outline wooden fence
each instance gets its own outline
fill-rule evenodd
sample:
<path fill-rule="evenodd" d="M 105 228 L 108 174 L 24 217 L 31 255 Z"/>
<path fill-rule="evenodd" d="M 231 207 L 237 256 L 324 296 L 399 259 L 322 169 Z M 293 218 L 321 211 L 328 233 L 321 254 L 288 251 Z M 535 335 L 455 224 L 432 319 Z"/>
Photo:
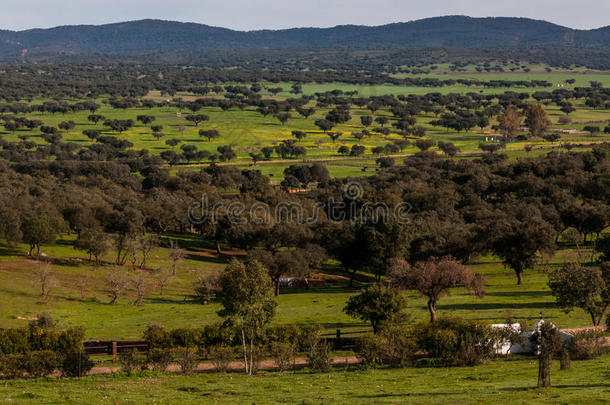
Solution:
<path fill-rule="evenodd" d="M 114 361 L 118 360 L 118 354 L 125 351 L 135 349 L 140 352 L 148 352 L 148 343 L 145 341 L 85 341 L 84 346 L 85 352 L 90 355 L 112 355 Z M 322 340 L 333 346 L 333 350 L 351 350 L 355 349 L 362 338 L 359 335 L 371 333 L 367 331 L 343 332 L 338 328 L 334 334 L 326 334 L 322 335 Z"/>

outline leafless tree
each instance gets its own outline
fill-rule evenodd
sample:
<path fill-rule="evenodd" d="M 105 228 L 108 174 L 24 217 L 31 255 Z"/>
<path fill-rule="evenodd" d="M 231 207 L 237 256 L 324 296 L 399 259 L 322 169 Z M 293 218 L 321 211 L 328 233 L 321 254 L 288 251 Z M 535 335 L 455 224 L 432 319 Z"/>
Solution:
<path fill-rule="evenodd" d="M 156 285 L 158 286 L 160 291 L 160 295 L 163 296 L 165 287 L 170 283 L 174 276 L 172 272 L 172 271 L 165 269 L 160 269 L 155 275 L 154 277 L 156 281 Z"/>
<path fill-rule="evenodd" d="M 183 249 L 181 249 L 177 241 L 173 240 L 170 243 L 170 256 L 172 275 L 176 275 L 177 267 L 178 263 L 183 260 L 185 255 Z"/>
<path fill-rule="evenodd" d="M 50 263 L 39 263 L 36 272 L 36 278 L 39 284 L 41 293 L 41 298 L 45 299 L 49 296 L 50 289 L 58 285 L 57 279 L 55 275 L 52 271 Z"/>
<path fill-rule="evenodd" d="M 128 281 L 125 276 L 125 275 L 121 273 L 119 269 L 112 269 L 108 274 L 107 280 L 108 288 L 108 294 L 111 300 L 109 304 L 115 304 L 119 298 L 124 292 L 128 285 Z"/>

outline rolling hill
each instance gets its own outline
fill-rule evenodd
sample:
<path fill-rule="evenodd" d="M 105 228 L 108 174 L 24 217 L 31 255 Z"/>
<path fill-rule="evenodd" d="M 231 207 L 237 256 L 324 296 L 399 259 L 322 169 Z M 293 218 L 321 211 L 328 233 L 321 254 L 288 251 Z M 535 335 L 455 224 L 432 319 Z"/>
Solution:
<path fill-rule="evenodd" d="M 293 48 L 298 49 L 344 47 L 452 47 L 521 47 L 541 45 L 570 45 L 590 47 L 610 47 L 610 26 L 594 30 L 576 30 L 543 21 L 520 18 L 474 18 L 462 16 L 447 16 L 373 27 L 349 25 L 326 28 L 299 28 L 282 30 L 238 31 L 198 24 L 156 20 L 142 20 L 95 26 L 89 25 L 65 26 L 47 29 L 34 29 L 22 31 L 0 31 L 0 57 L 7 58 L 27 55 L 130 54 L 136 54 L 182 50 L 215 50 L 276 48 Z"/>

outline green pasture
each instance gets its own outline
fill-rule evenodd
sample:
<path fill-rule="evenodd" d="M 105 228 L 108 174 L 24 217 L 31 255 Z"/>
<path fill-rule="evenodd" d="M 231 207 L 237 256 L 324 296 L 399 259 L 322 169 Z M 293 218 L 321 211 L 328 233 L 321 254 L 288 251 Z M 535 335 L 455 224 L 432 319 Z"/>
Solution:
<path fill-rule="evenodd" d="M 244 165 L 251 161 L 249 154 L 265 146 L 273 146 L 285 139 L 292 139 L 292 130 L 307 131 L 307 137 L 298 143 L 307 149 L 306 160 L 346 159 L 337 153 L 338 148 L 343 145 L 350 147 L 359 143 L 367 147 L 367 153 L 361 158 L 371 160 L 375 158 L 370 152 L 371 148 L 384 145 L 400 138 L 396 133 L 385 136 L 377 133 L 358 141 L 351 133 L 362 131 L 360 116 L 370 114 L 369 110 L 351 109 L 352 120 L 333 129 L 344 133 L 335 143 L 314 125 L 315 120 L 325 116 L 329 109 L 319 109 L 313 117 L 306 119 L 296 114 L 283 126 L 272 116 L 264 117 L 256 111 L 232 109 L 226 112 L 218 108 L 205 108 L 201 112 L 210 116 L 210 120 L 196 127 L 185 120 L 186 111 L 181 112 L 173 107 L 147 109 L 143 107 L 119 111 L 104 104 L 98 113 L 113 119 L 136 119 L 137 115 L 153 115 L 157 118 L 153 125 L 163 125 L 165 137 L 156 140 L 149 127 L 138 123 L 132 129 L 120 134 L 105 129 L 103 135 L 114 135 L 134 143 L 134 148 L 147 149 L 154 155 L 170 149 L 180 152 L 180 145 L 172 147 L 165 144 L 166 139 L 179 138 L 183 143 L 196 145 L 199 149 L 215 153 L 218 146 L 231 144 L 239 157 L 231 163 Z M 436 118 L 432 115 L 417 116 L 418 123 L 427 129 L 429 137 L 438 141 L 452 142 L 465 153 L 478 152 L 478 145 L 491 136 L 489 129 L 482 130 L 478 128 L 468 132 L 458 132 L 432 126 L 428 123 Z M 56 126 L 62 121 L 72 120 L 77 124 L 75 129 L 63 134 L 63 140 L 85 145 L 92 142 L 81 133 L 85 129 L 103 129 L 103 124 L 94 125 L 87 121 L 88 112 L 64 114 L 32 113 L 27 118 L 43 120 L 46 125 Z M 577 105 L 578 110 L 572 114 L 573 123 L 560 128 L 580 130 L 591 122 L 610 121 L 609 111 L 588 109 L 583 105 Z M 610 140 L 610 136 L 601 134 L 594 137 L 583 134 L 563 134 L 561 142 L 598 142 Z M 40 143 L 44 142 L 40 134 L 35 131 L 19 130 L 12 133 L 0 133 L 8 140 L 17 140 L 18 135 L 28 135 L 30 140 Z M 219 130 L 221 137 L 208 142 L 197 134 L 202 128 Z M 533 140 L 509 145 L 507 150 L 522 149 L 528 144 L 550 147 L 544 140 Z M 555 127 L 561 113 L 556 106 L 549 106 L 548 110 Z M 349 171 L 346 166 L 340 170 L 336 170 L 336 176 L 357 175 L 359 169 Z M 410 145 L 401 153 L 407 155 L 415 153 L 417 149 Z M 389 115 L 388 111 L 377 111 L 376 116 Z M 275 154 L 272 160 L 280 160 Z M 295 164 L 301 160 L 291 159 Z M 602 128 L 607 124 L 601 123 Z"/>
<path fill-rule="evenodd" d="M 138 339 L 146 325 L 155 323 L 169 327 L 201 326 L 221 320 L 216 314 L 219 308 L 218 304 L 203 305 L 194 296 L 194 282 L 204 276 L 220 272 L 227 263 L 227 257 L 218 257 L 212 248 L 194 238 L 181 238 L 180 242 L 187 252 L 186 259 L 179 264 L 176 277 L 171 280 L 161 296 L 156 277 L 160 269 L 169 267 L 168 250 L 162 247 L 154 251 L 146 270 L 135 269 L 126 264 L 121 271 L 129 278 L 143 273 L 149 285 L 144 306 L 134 307 L 135 292 L 130 290 L 114 305 L 110 305 L 107 290 L 107 275 L 111 267 L 112 255 L 106 255 L 104 266 L 96 267 L 89 263 L 86 255 L 73 249 L 71 237 L 59 240 L 56 245 L 43 247 L 43 252 L 55 262 L 51 270 L 57 282 L 46 299 L 40 298 L 40 285 L 37 274 L 40 265 L 24 256 L 26 248 L 21 246 L 14 250 L 4 247 L 0 259 L 0 328 L 24 326 L 40 312 L 51 312 L 63 326 L 85 326 L 88 339 Z M 508 317 L 532 324 L 541 311 L 545 318 L 552 320 L 562 327 L 589 326 L 590 321 L 583 311 L 577 310 L 568 314 L 556 306 L 547 284 L 547 272 L 578 256 L 574 250 L 562 249 L 543 265 L 525 273 L 525 285 L 517 286 L 514 274 L 505 268 L 493 257 L 486 257 L 469 265 L 474 271 L 486 275 L 486 296 L 481 299 L 475 298 L 462 289 L 457 289 L 440 301 L 439 316 L 455 316 L 478 319 L 488 323 L 504 321 Z M 349 317 L 342 312 L 346 300 L 374 278 L 368 274 L 359 274 L 357 289 L 347 289 L 345 273 L 331 261 L 319 276 L 326 282 L 311 289 L 283 289 L 279 302 L 275 323 L 319 323 L 331 333 L 339 328 L 345 332 L 370 329 L 366 323 Z M 428 319 L 426 300 L 409 291 L 407 312 L 413 321 Z M 579 258 L 588 258 L 589 252 L 581 252 Z"/>
<path fill-rule="evenodd" d="M 442 403 L 535 404 L 605 404 L 610 400 L 610 385 L 609 381 L 610 355 L 593 360 L 573 362 L 570 370 L 559 370 L 559 362 L 554 362 L 551 373 L 552 388 L 536 389 L 538 366 L 535 358 L 519 358 L 508 360 L 496 360 L 487 365 L 463 368 L 420 368 L 363 370 L 340 367 L 328 373 L 312 374 L 305 370 L 280 375 L 275 372 L 263 372 L 251 377 L 236 373 L 223 374 L 209 373 L 185 375 L 145 372 L 130 376 L 122 373 L 104 376 L 85 377 L 80 379 L 48 379 L 7 381 L 0 385 L 0 402 L 25 404 L 90 403 L 136 404 L 149 403 L 169 404 L 176 403 L 270 404 L 285 403 L 316 404 L 359 404 L 382 403 L 437 404 Z"/>

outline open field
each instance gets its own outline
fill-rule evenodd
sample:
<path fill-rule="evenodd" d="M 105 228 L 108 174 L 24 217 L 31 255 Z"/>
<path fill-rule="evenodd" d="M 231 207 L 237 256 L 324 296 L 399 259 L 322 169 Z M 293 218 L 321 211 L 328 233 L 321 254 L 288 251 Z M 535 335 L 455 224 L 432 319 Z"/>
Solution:
<path fill-rule="evenodd" d="M 236 374 L 196 374 L 188 376 L 146 372 L 132 376 L 121 374 L 73 379 L 49 379 L 8 381 L 0 385 L 0 403 L 46 404 L 55 403 L 115 403 L 128 404 L 153 403 L 255 403 L 259 404 L 282 403 L 322 404 L 345 403 L 355 404 L 386 403 L 436 404 L 441 403 L 546 404 L 569 403 L 603 404 L 610 400 L 610 386 L 609 381 L 610 355 L 589 361 L 573 361 L 571 370 L 559 370 L 558 361 L 553 365 L 551 376 L 553 388 L 536 390 L 537 362 L 530 358 L 494 361 L 487 365 L 464 368 L 426 368 L 388 369 L 360 371 L 355 368 L 347 370 L 337 369 L 331 373 L 311 374 L 304 370 L 279 376 L 276 372 L 263 372 L 253 377 Z"/>
<path fill-rule="evenodd" d="M 114 305 L 109 304 L 107 273 L 112 266 L 108 265 L 97 268 L 87 263 L 87 256 L 72 249 L 71 240 L 61 239 L 57 245 L 43 247 L 43 251 L 51 257 L 63 258 L 65 263 L 52 266 L 58 283 L 52 290 L 49 298 L 41 301 L 36 273 L 38 264 L 15 253 L 24 253 L 25 247 L 0 258 L 0 328 L 25 326 L 27 322 L 41 312 L 51 312 L 62 326 L 85 326 L 88 339 L 139 339 L 145 326 L 155 323 L 169 328 L 206 325 L 221 320 L 216 313 L 220 308 L 219 304 L 202 305 L 194 296 L 193 283 L 203 275 L 219 272 L 227 262 L 227 257 L 218 257 L 211 247 L 190 238 L 182 242 L 188 251 L 186 259 L 179 266 L 177 276 L 171 280 L 162 297 L 156 282 L 156 269 L 168 266 L 167 249 L 159 248 L 153 254 L 145 274 L 150 286 L 144 306 L 134 307 L 135 293 L 130 291 Z M 583 311 L 576 310 L 568 314 L 556 306 L 555 301 L 547 285 L 547 272 L 576 257 L 575 250 L 563 249 L 544 265 L 525 273 L 525 285 L 517 286 L 514 273 L 503 267 L 494 257 L 486 257 L 469 265 L 475 272 L 486 276 L 486 297 L 477 299 L 461 288 L 442 298 L 439 305 L 439 315 L 480 319 L 486 323 L 503 322 L 509 317 L 526 323 L 531 327 L 541 312 L 562 328 L 588 326 L 592 323 Z M 318 277 L 327 280 L 325 285 L 309 289 L 284 289 L 278 300 L 278 309 L 274 323 L 318 323 L 331 334 L 338 328 L 345 332 L 370 329 L 369 325 L 346 315 L 342 311 L 347 299 L 360 290 L 347 288 L 345 273 L 331 262 Z M 428 319 L 426 300 L 413 292 L 409 292 L 406 312 L 414 321 Z M 359 274 L 358 279 L 364 285 L 374 279 L 365 274 Z M 129 266 L 125 266 L 124 273 L 130 277 L 140 270 L 129 270 Z M 80 287 L 84 280 L 87 286 L 83 292 Z M 590 252 L 583 252 L 581 258 L 589 256 Z"/>
<path fill-rule="evenodd" d="M 273 146 L 286 139 L 293 139 L 291 133 L 296 130 L 305 131 L 308 136 L 296 144 L 306 148 L 307 154 L 304 158 L 311 161 L 343 158 L 336 152 L 340 146 L 364 145 L 367 149 L 364 156 L 352 160 L 358 163 L 349 165 L 331 164 L 331 175 L 340 177 L 361 175 L 363 166 L 373 167 L 376 156 L 371 153 L 371 148 L 385 145 L 401 138 L 391 126 L 392 114 L 384 108 L 374 114 L 363 108 L 353 107 L 350 112 L 351 120 L 332 129 L 344 133 L 335 143 L 314 125 L 315 120 L 323 118 L 331 108 L 316 108 L 314 115 L 306 119 L 293 111 L 290 119 L 283 125 L 272 115 L 264 116 L 250 107 L 243 110 L 234 108 L 224 111 L 216 107 L 207 107 L 198 112 L 209 116 L 210 120 L 197 126 L 183 119 L 189 112 L 173 106 L 149 108 L 139 107 L 120 110 L 105 104 L 105 98 L 95 100 L 102 106 L 96 113 L 111 119 L 131 119 L 135 121 L 138 115 L 150 115 L 156 118 L 152 125 L 162 125 L 164 137 L 158 139 L 153 136 L 150 127 L 137 122 L 134 127 L 120 134 L 107 129 L 100 123 L 95 125 L 87 121 L 88 111 L 62 114 L 36 113 L 25 114 L 28 119 L 38 119 L 50 126 L 57 126 L 60 122 L 72 120 L 77 124 L 74 129 L 62 132 L 64 142 L 73 142 L 82 146 L 93 142 L 81 133 L 87 129 L 101 129 L 104 135 L 113 135 L 132 143 L 136 149 L 147 149 L 152 154 L 157 155 L 166 150 L 181 152 L 180 147 L 185 144 L 194 145 L 200 150 L 216 153 L 217 147 L 230 144 L 238 155 L 231 164 L 247 165 L 251 163 L 250 153 L 259 151 L 262 147 Z M 565 87 L 587 86 L 590 81 L 598 81 L 606 86 L 610 85 L 610 73 L 455 73 L 456 77 L 483 80 L 548 80 L 555 85 L 550 88 L 480 88 L 458 85 L 435 88 L 429 87 L 414 88 L 389 85 L 352 85 L 337 83 L 303 85 L 303 94 L 308 95 L 335 90 L 358 91 L 359 96 L 371 96 L 440 93 L 444 94 L 487 93 L 500 94 L 506 91 L 522 92 L 551 91 L 564 83 L 569 77 L 578 80 L 575 85 Z M 478 145 L 495 133 L 489 128 L 476 128 L 470 131 L 458 132 L 430 125 L 431 121 L 439 118 L 430 113 L 416 115 L 417 123 L 426 129 L 428 137 L 437 141 L 452 142 L 466 155 L 479 152 Z M 577 100 L 570 125 L 558 125 L 557 121 L 563 114 L 554 103 L 545 107 L 555 128 L 566 130 L 582 130 L 584 126 L 594 122 L 603 129 L 610 120 L 607 110 L 590 108 L 584 104 L 584 100 Z M 610 136 L 602 133 L 593 137 L 577 133 L 573 134 L 562 134 L 561 140 L 553 145 L 541 139 L 534 139 L 508 144 L 507 151 L 510 155 L 523 150 L 529 145 L 535 149 L 547 150 L 563 143 L 584 144 L 609 141 Z M 351 134 L 364 130 L 359 118 L 364 115 L 384 116 L 391 119 L 387 126 L 392 130 L 389 135 L 374 133 L 359 141 Z M 29 140 L 38 143 L 46 143 L 37 131 L 22 129 L 13 132 L 5 131 L 0 133 L 8 141 L 18 140 L 18 136 L 29 136 Z M 264 90 L 260 93 L 264 98 L 283 99 L 296 96 L 287 92 L 291 83 L 275 83 L 265 85 L 282 87 L 286 90 L 274 96 Z M 199 129 L 217 129 L 221 137 L 208 141 L 198 135 Z M 176 96 L 186 101 L 196 99 L 193 94 L 179 92 Z M 401 151 L 401 155 L 410 155 L 418 151 L 413 144 Z M 170 98 L 153 91 L 148 97 L 158 101 Z M 262 168 L 263 173 L 278 176 L 282 170 Z M 164 144 L 167 139 L 178 139 L 182 143 L 173 147 Z M 424 77 L 445 77 L 449 74 L 433 73 Z M 184 162 L 174 167 L 183 168 L 188 165 Z M 281 159 L 274 154 L 270 161 Z M 292 159 L 291 162 L 298 163 L 300 159 Z M 497 124 L 493 119 L 489 125 Z M 290 163 L 283 162 L 282 168 Z M 80 100 L 65 100 L 72 102 Z"/>

